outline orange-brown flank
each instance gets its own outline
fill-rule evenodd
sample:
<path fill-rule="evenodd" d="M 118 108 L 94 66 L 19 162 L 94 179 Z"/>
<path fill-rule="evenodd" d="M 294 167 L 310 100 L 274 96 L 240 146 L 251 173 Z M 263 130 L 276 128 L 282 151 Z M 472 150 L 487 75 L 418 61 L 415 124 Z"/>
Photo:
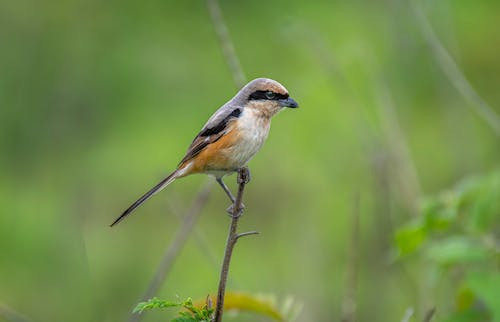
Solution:
<path fill-rule="evenodd" d="M 205 147 L 197 156 L 181 165 L 179 168 L 183 168 L 192 162 L 192 165 L 185 175 L 204 172 L 210 170 L 228 170 L 233 169 L 234 165 L 231 159 L 231 152 L 227 150 L 231 148 L 239 141 L 239 131 L 233 126 L 230 130 L 218 140 Z"/>

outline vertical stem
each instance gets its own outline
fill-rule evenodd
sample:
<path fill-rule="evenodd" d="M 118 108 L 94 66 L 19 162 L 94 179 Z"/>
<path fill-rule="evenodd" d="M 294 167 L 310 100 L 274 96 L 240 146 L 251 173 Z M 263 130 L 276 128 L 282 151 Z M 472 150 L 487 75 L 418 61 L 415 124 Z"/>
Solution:
<path fill-rule="evenodd" d="M 0 302 L 0 319 L 5 319 L 5 321 L 16 322 L 30 322 L 33 321 L 29 318 L 15 311 L 4 303 Z"/>
<path fill-rule="evenodd" d="M 215 319 L 213 320 L 216 322 L 222 321 L 223 308 L 224 304 L 224 299 L 227 280 L 232 253 L 237 240 L 236 235 L 236 231 L 238 223 L 239 217 L 233 217 L 231 223 L 227 240 L 223 263 L 221 270 L 216 303 Z"/>
<path fill-rule="evenodd" d="M 440 67 L 451 83 L 462 96 L 469 102 L 469 106 L 486 122 L 491 128 L 497 136 L 500 136 L 500 117 L 496 112 L 477 92 L 472 85 L 467 79 L 461 69 L 437 36 L 431 24 L 426 17 L 423 11 L 416 1 L 411 1 L 412 8 L 417 20 L 417 24 L 425 40 L 431 48 L 435 59 Z"/>
<path fill-rule="evenodd" d="M 221 322 L 223 313 L 225 291 L 231 258 L 234 247 L 238 239 L 238 238 L 242 236 L 237 234 L 237 230 L 238 222 L 243 210 L 242 203 L 243 194 L 245 186 L 249 178 L 249 173 L 247 168 L 243 168 L 238 173 L 238 179 L 239 187 L 237 196 L 232 208 L 231 219 L 231 223 L 227 239 L 223 263 L 221 268 L 215 313 L 214 322 Z"/>
<path fill-rule="evenodd" d="M 342 315 L 341 322 L 356 322 L 357 302 L 358 274 L 359 272 L 359 251 L 360 225 L 359 221 L 360 213 L 360 194 L 358 190 L 354 196 L 353 205 L 352 217 L 351 238 L 349 252 L 349 259 L 347 269 L 346 287 L 342 307 Z"/>
<path fill-rule="evenodd" d="M 231 40 L 228 29 L 224 21 L 220 7 L 217 0 L 207 0 L 207 5 L 209 10 L 210 16 L 219 40 L 223 54 L 232 74 L 234 82 L 238 88 L 244 87 L 246 78 L 245 76 L 239 60 L 236 53 L 233 43 Z"/>

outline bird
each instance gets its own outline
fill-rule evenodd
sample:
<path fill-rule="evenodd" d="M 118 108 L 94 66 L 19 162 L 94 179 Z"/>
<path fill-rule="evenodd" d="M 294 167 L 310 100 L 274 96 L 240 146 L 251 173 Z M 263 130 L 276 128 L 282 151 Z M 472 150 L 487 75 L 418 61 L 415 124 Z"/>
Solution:
<path fill-rule="evenodd" d="M 263 145 L 269 134 L 271 118 L 279 112 L 286 108 L 297 108 L 299 104 L 289 96 L 287 89 L 277 81 L 267 78 L 258 78 L 251 81 L 239 90 L 239 92 L 212 115 L 193 140 L 184 156 L 174 171 L 144 194 L 124 211 L 121 215 L 112 222 L 111 227 L 119 223 L 147 200 L 177 179 L 193 174 L 203 173 L 213 176 L 234 204 L 234 198 L 229 189 L 223 181 L 223 177 L 243 169 L 248 171 L 247 164 Z"/>

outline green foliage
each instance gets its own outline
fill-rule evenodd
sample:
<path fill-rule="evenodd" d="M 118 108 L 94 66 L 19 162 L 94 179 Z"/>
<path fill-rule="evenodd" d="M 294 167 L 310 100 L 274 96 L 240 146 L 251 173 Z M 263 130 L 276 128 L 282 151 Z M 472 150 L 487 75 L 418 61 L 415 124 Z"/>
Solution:
<path fill-rule="evenodd" d="M 500 320 L 500 275 L 497 270 L 496 272 L 476 272 L 472 273 L 467 276 L 466 284 L 468 288 L 482 300 L 490 311 L 495 320 L 496 321 Z"/>
<path fill-rule="evenodd" d="M 274 295 L 252 294 L 240 292 L 227 292 L 225 298 L 224 307 L 224 311 L 242 312 L 244 311 L 265 316 L 275 321 L 292 321 L 296 319 L 302 308 L 302 304 L 295 301 L 291 298 L 286 298 L 279 307 L 276 298 Z M 147 301 L 137 304 L 133 311 L 135 313 L 141 313 L 145 310 L 171 308 L 175 307 L 183 309 L 175 319 L 170 322 L 177 322 L 196 321 L 201 322 L 206 321 L 210 321 L 214 312 L 212 303 L 215 303 L 215 299 L 210 297 L 202 301 L 193 301 L 189 298 L 182 302 L 176 302 L 161 300 L 155 297 Z"/>
<path fill-rule="evenodd" d="M 463 181 L 450 190 L 428 199 L 424 202 L 421 215 L 399 229 L 395 235 L 395 241 L 398 258 L 402 260 L 408 257 L 416 257 L 424 260 L 428 268 L 444 271 L 454 271 L 459 273 L 458 289 L 455 296 L 456 300 L 455 310 L 446 321 L 500 321 L 500 274 L 497 267 L 500 257 L 500 246 L 498 238 L 500 220 L 500 170 L 488 175 L 475 177 Z"/>
<path fill-rule="evenodd" d="M 133 313 L 141 313 L 145 310 L 160 308 L 178 307 L 183 305 L 184 302 L 172 302 L 163 300 L 159 300 L 159 299 L 155 297 L 147 301 L 138 303 L 136 307 L 134 308 Z M 185 300 L 190 302 L 190 299 Z"/>
<path fill-rule="evenodd" d="M 161 300 L 155 297 L 145 302 L 141 302 L 134 308 L 133 313 L 141 313 L 145 310 L 156 309 L 160 309 L 176 307 L 182 307 L 187 311 L 180 311 L 178 317 L 174 318 L 171 322 L 207 322 L 211 321 L 214 310 L 207 304 L 200 308 L 194 306 L 191 298 L 187 298 L 185 301 L 179 302 L 173 302 L 169 301 Z"/>

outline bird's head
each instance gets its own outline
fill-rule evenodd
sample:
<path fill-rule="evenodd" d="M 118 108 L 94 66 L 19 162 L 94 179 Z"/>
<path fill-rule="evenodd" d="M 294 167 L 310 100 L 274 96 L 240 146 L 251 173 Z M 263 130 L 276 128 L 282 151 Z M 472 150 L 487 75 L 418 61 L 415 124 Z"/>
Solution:
<path fill-rule="evenodd" d="M 294 99 L 290 98 L 288 92 L 285 87 L 276 81 L 266 78 L 258 78 L 251 81 L 241 89 L 235 98 L 238 103 L 248 108 L 254 109 L 259 112 L 260 112 L 269 117 L 273 117 L 272 116 L 286 107 L 293 108 L 297 108 L 298 104 Z"/>

